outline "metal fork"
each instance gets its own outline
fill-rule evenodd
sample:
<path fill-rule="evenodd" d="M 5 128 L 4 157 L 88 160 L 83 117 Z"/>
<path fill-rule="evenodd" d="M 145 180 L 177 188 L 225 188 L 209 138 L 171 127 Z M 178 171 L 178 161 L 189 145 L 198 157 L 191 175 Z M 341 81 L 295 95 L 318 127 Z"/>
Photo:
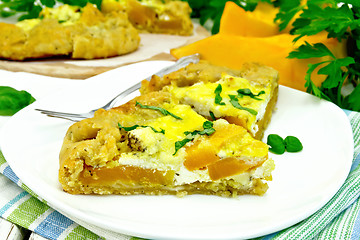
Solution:
<path fill-rule="evenodd" d="M 140 82 L 122 92 L 115 97 L 102 107 L 94 109 L 86 113 L 67 113 L 41 109 L 34 109 L 44 114 L 48 115 L 46 116 L 61 118 L 69 120 L 76 122 L 86 118 L 89 118 L 94 116 L 95 111 L 102 108 L 106 110 L 114 107 L 116 102 L 134 92 L 140 89 L 142 83 Z M 153 75 L 157 75 L 161 77 L 167 74 L 177 70 L 186 66 L 191 63 L 197 63 L 199 60 L 199 54 L 190 55 L 179 59 L 174 64 L 164 68 L 157 72 L 146 78 L 149 82 Z"/>

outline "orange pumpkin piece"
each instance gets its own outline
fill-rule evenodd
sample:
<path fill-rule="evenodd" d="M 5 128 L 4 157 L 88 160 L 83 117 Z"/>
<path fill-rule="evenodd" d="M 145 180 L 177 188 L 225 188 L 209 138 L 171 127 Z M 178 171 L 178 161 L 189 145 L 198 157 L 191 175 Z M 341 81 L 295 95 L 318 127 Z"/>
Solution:
<path fill-rule="evenodd" d="M 216 162 L 220 161 L 220 157 L 216 155 L 219 150 L 227 144 L 232 143 L 238 139 L 246 139 L 250 136 L 245 128 L 232 124 L 227 124 L 229 125 L 224 125 L 216 129 L 215 133 L 214 133 L 209 137 L 205 140 L 199 140 L 192 145 L 186 148 L 186 152 L 187 154 L 184 162 L 184 166 L 190 171 L 201 169 L 206 167 Z M 245 145 L 245 149 L 241 149 L 246 156 L 257 155 L 246 148 L 255 149 L 254 151 L 258 151 L 258 154 L 263 155 L 263 151 L 259 151 L 264 149 L 264 143 L 255 140 L 248 143 L 240 143 Z M 267 151 L 267 147 L 265 150 Z M 217 171 L 221 171 L 221 169 Z"/>
<path fill-rule="evenodd" d="M 151 169 L 147 169 L 135 166 L 119 166 L 112 168 L 95 168 L 85 165 L 83 171 L 79 177 L 82 183 L 88 185 L 96 186 L 97 185 L 101 186 L 105 184 L 110 184 L 120 180 L 127 183 L 134 183 L 139 182 L 157 184 L 162 184 L 164 185 L 172 183 L 174 175 L 174 171 L 171 170 L 167 171 L 163 171 Z"/>
<path fill-rule="evenodd" d="M 221 159 L 215 154 L 221 146 L 228 140 L 237 135 L 243 135 L 247 133 L 245 129 L 236 125 L 230 124 L 216 129 L 215 133 L 210 136 L 205 144 L 201 144 L 199 140 L 192 145 L 186 148 L 187 155 L 183 165 L 190 171 L 203 168 L 210 164 Z"/>
<path fill-rule="evenodd" d="M 220 24 L 220 34 L 225 34 L 242 36 L 255 37 L 264 37 L 271 36 L 279 34 L 279 29 L 278 25 L 274 21 L 275 16 L 278 12 L 278 9 L 273 7 L 270 3 L 259 2 L 256 8 L 253 12 L 247 11 L 240 7 L 232 1 L 228 1 L 225 6 L 221 19 Z"/>
<path fill-rule="evenodd" d="M 240 69 L 245 62 L 258 62 L 271 67 L 279 71 L 280 77 L 279 84 L 294 88 L 300 90 L 305 91 L 305 76 L 308 68 L 308 64 L 326 60 L 327 58 L 318 59 L 314 58 L 310 59 L 287 59 L 288 54 L 305 41 L 311 43 L 322 42 L 339 57 L 346 57 L 346 47 L 344 43 L 340 43 L 335 39 L 328 39 L 325 33 L 321 33 L 313 36 L 304 37 L 295 44 L 291 43 L 295 36 L 288 34 L 282 34 L 264 38 L 237 36 L 232 35 L 218 34 L 209 37 L 185 46 L 171 50 L 171 54 L 177 58 L 197 53 L 200 53 L 202 59 L 206 60 L 215 65 L 224 66 L 235 69 Z M 314 73 L 312 79 L 316 85 L 320 85 L 325 76 Z"/>
<path fill-rule="evenodd" d="M 269 4 L 260 2 L 257 8 L 252 12 L 247 12 L 243 9 L 234 3 L 229 1 L 226 4 L 221 20 L 219 33 L 186 46 L 181 47 L 170 51 L 173 56 L 178 58 L 196 53 L 200 53 L 202 59 L 206 60 L 215 65 L 224 66 L 235 69 L 240 69 L 244 62 L 258 62 L 268 66 L 272 67 L 279 72 L 280 76 L 279 84 L 300 90 L 305 91 L 305 76 L 308 69 L 308 64 L 329 60 L 328 58 L 296 59 L 287 59 L 288 54 L 306 41 L 310 43 L 315 43 L 320 42 L 326 45 L 334 54 L 337 58 L 343 58 L 347 56 L 346 45 L 345 40 L 340 43 L 336 39 L 328 38 L 326 33 L 322 32 L 313 36 L 305 36 L 295 43 L 292 42 L 295 36 L 288 34 L 291 23 L 287 26 L 289 27 L 282 32 L 286 33 L 279 33 L 277 24 L 272 22 L 278 10 Z M 325 76 L 317 74 L 316 71 L 311 76 L 314 83 L 318 86 L 325 80 Z"/>
<path fill-rule="evenodd" d="M 231 141 L 234 137 L 239 136 L 243 136 L 247 134 L 247 130 L 244 128 L 240 126 L 232 124 L 228 124 L 220 127 L 221 128 L 216 128 L 216 131 L 210 136 L 209 140 L 212 146 L 217 149 L 223 146 L 227 141 Z"/>
<path fill-rule="evenodd" d="M 242 173 L 248 170 L 253 167 L 259 166 L 264 162 L 262 161 L 256 161 L 252 162 L 232 157 L 231 157 L 221 160 L 209 165 L 208 164 L 208 169 L 209 175 L 212 180 L 216 180 L 235 175 Z"/>
<path fill-rule="evenodd" d="M 190 171 L 197 170 L 207 166 L 207 165 L 217 161 L 220 159 L 216 154 L 216 152 L 212 145 L 208 145 L 200 147 L 199 146 L 199 140 L 185 150 L 187 154 L 184 162 L 184 166 Z"/>

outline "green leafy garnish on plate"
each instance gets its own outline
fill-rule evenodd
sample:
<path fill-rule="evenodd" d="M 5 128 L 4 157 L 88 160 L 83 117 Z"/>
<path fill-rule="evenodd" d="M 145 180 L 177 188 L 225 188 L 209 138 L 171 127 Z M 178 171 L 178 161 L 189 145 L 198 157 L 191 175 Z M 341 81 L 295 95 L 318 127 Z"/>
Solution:
<path fill-rule="evenodd" d="M 0 86 L 0 115 L 3 116 L 11 116 L 23 108 L 27 106 L 35 101 L 35 97 L 34 99 L 31 94 L 23 90 L 19 91 L 11 87 L 5 86 Z"/>
<path fill-rule="evenodd" d="M 136 102 L 135 106 L 139 106 L 144 109 L 148 109 L 155 110 L 160 112 L 165 116 L 169 115 L 177 119 L 182 120 L 182 118 L 177 116 L 174 114 L 165 109 L 160 107 L 144 105 L 142 104 L 137 101 Z"/>
<path fill-rule="evenodd" d="M 286 150 L 286 151 L 291 152 L 298 152 L 302 150 L 303 148 L 302 144 L 299 139 L 293 136 L 288 136 L 284 139 L 284 143 Z"/>
<path fill-rule="evenodd" d="M 284 139 L 278 135 L 276 134 L 269 134 L 267 138 L 267 144 L 270 146 L 269 151 L 276 154 L 283 154 L 285 151 L 290 152 L 298 152 L 302 150 L 303 148 L 302 144 L 298 138 L 293 136 L 288 136 Z"/>
<path fill-rule="evenodd" d="M 285 151 L 285 146 L 283 138 L 276 134 L 269 134 L 267 138 L 267 144 L 270 146 L 269 151 L 276 154 L 283 154 Z"/>

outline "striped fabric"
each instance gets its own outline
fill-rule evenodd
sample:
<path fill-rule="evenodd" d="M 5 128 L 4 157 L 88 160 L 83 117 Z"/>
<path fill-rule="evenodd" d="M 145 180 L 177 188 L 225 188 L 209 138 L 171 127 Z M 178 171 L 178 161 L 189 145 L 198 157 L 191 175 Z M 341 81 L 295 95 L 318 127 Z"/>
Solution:
<path fill-rule="evenodd" d="M 31 230 L 49 239 L 112 239 L 127 240 L 136 238 L 108 231 L 75 219 L 70 219 L 49 207 L 46 203 L 40 199 L 28 188 L 20 180 L 13 172 L 0 151 L 0 216 L 14 223 Z M 336 194 L 325 206 L 308 218 L 297 224 L 287 229 L 265 236 L 256 239 L 263 240 L 294 239 L 360 239 L 360 199 L 359 201 L 360 190 L 360 113 L 355 112 L 345 111 L 348 116 L 353 129 L 355 147 L 353 165 L 350 173 L 346 181 Z"/>

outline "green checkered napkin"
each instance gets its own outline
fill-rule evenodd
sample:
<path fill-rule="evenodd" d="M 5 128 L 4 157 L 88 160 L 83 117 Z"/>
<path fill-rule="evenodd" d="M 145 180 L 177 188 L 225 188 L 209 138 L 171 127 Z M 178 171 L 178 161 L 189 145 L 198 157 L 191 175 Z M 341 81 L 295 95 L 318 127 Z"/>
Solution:
<path fill-rule="evenodd" d="M 50 239 L 118 239 L 122 240 L 135 238 L 108 231 L 75 219 L 70 219 L 49 207 L 42 201 L 28 188 L 24 185 L 21 181 L 13 172 L 0 151 L 0 189 L 2 190 L 0 194 L 0 215 L 1 217 Z M 346 111 L 352 127 L 354 136 L 354 157 L 351 172 L 346 181 L 337 193 L 325 206 L 308 218 L 291 227 L 275 233 L 259 238 L 258 239 L 330 239 L 360 239 L 360 202 L 359 198 L 360 192 L 360 113 Z"/>

